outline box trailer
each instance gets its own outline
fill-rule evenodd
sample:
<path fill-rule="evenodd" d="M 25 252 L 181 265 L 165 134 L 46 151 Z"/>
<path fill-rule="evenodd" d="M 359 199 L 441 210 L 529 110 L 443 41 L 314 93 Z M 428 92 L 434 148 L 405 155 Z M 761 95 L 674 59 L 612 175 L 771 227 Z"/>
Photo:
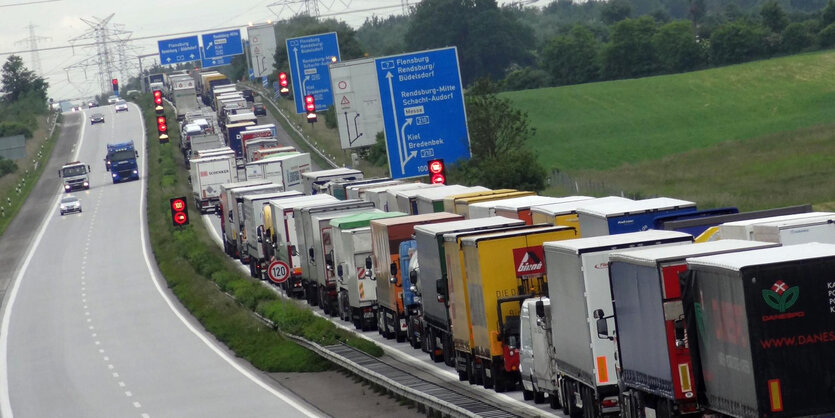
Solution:
<path fill-rule="evenodd" d="M 325 170 L 311 171 L 303 174 L 302 178 L 303 192 L 308 195 L 312 195 L 322 193 L 326 190 L 326 184 L 332 180 L 351 180 L 362 179 L 364 176 L 361 170 L 347 168 L 337 168 Z"/>
<path fill-rule="evenodd" d="M 417 206 L 417 213 L 422 214 L 438 212 L 444 211 L 443 204 L 444 198 L 455 195 L 466 193 L 489 190 L 487 188 L 480 186 L 447 185 L 444 187 L 421 190 L 416 196 Z"/>
<path fill-rule="evenodd" d="M 373 187 L 365 189 L 363 200 L 373 202 L 377 208 L 385 211 L 396 211 L 396 207 L 388 208 L 387 191 L 390 189 L 394 191 L 403 189 L 402 190 L 423 186 L 415 186 L 418 184 L 425 184 L 423 183 L 415 183 L 413 182 L 405 183 L 399 180 L 398 183 L 389 184 L 385 184 L 377 187 Z"/>
<path fill-rule="evenodd" d="M 333 229 L 334 251 L 333 257 L 336 268 L 338 295 L 338 312 L 340 319 L 351 322 L 356 328 L 364 331 L 374 329 L 377 321 L 377 303 L 375 278 L 371 266 L 371 237 L 370 224 L 371 220 L 402 216 L 407 214 L 400 212 L 384 212 L 378 209 L 363 212 L 332 219 L 330 223 Z"/>
<path fill-rule="evenodd" d="M 548 197 L 543 196 L 530 196 L 496 201 L 492 211 L 491 215 L 503 216 L 516 219 L 521 219 L 527 224 L 534 224 L 531 211 L 536 207 L 589 200 L 592 197 L 582 196 Z M 574 225 L 565 225 L 569 227 Z"/>
<path fill-rule="evenodd" d="M 535 192 L 523 191 L 512 191 L 505 193 L 494 193 L 487 195 L 464 198 L 456 199 L 455 204 L 455 213 L 460 214 L 466 218 L 471 218 L 470 213 L 470 206 L 474 204 L 501 200 L 521 197 L 530 196 L 535 196 Z"/>
<path fill-rule="evenodd" d="M 403 182 L 399 180 L 393 180 L 371 179 L 369 182 L 365 183 L 361 180 L 357 180 L 349 183 L 346 183 L 344 187 L 345 199 L 358 199 L 367 200 L 365 197 L 366 190 L 380 187 L 397 185 Z M 334 189 L 335 196 L 340 194 Z"/>
<path fill-rule="evenodd" d="M 197 208 L 203 213 L 215 211 L 219 208 L 220 202 L 221 185 L 233 183 L 238 181 L 237 172 L 234 155 L 228 155 L 214 157 L 190 159 L 190 178 L 193 194 Z"/>
<path fill-rule="evenodd" d="M 551 306 L 552 343 L 555 364 L 558 372 L 561 404 L 568 414 L 573 416 L 581 409 L 585 416 L 596 416 L 618 412 L 618 377 L 616 371 L 615 344 L 608 339 L 599 338 L 596 325 L 597 309 L 610 314 L 613 310 L 608 271 L 608 257 L 611 252 L 632 248 L 662 245 L 680 245 L 692 243 L 693 239 L 691 235 L 680 232 L 652 230 L 648 231 L 599 236 L 544 244 L 545 262 L 547 266 L 549 295 Z"/>
<path fill-rule="evenodd" d="M 614 322 L 617 333 L 616 343 L 622 399 L 624 403 L 620 405 L 622 416 L 648 415 L 667 416 L 674 414 L 689 414 L 701 412 L 699 387 L 695 383 L 694 366 L 691 360 L 690 344 L 685 334 L 684 312 L 679 275 L 686 270 L 688 258 L 775 247 L 780 244 L 738 240 L 722 240 L 698 244 L 649 248 L 612 253 L 609 257 L 609 273 L 614 309 Z M 612 312 L 605 312 L 598 333 L 608 337 L 606 316 Z M 554 387 L 548 393 L 555 393 Z"/>
<path fill-rule="evenodd" d="M 716 238 L 715 233 L 718 229 L 718 225 L 728 222 L 750 219 L 761 218 L 808 212 L 812 211 L 811 205 L 799 205 L 789 207 L 721 215 L 665 221 L 661 227 L 656 229 L 672 230 L 682 232 L 686 232 L 696 237 L 696 242 L 705 242 Z"/>
<path fill-rule="evenodd" d="M 610 197 L 595 198 L 538 206 L 531 209 L 531 218 L 533 224 L 545 223 L 549 224 L 569 226 L 573 226 L 578 229 L 581 237 L 584 235 L 580 225 L 577 212 L 578 208 L 589 207 L 595 205 L 604 205 L 613 202 L 629 202 L 633 200 L 615 196 L 608 196 Z"/>
<path fill-rule="evenodd" d="M 302 196 L 301 192 L 295 191 L 284 191 L 280 192 L 270 192 L 243 196 L 241 215 L 242 224 L 239 244 L 242 249 L 243 258 L 247 258 L 251 277 L 260 279 L 264 279 L 263 274 L 266 269 L 266 257 L 262 244 L 264 240 L 264 208 L 269 206 L 269 200 L 278 200 Z"/>
<path fill-rule="evenodd" d="M 266 179 L 276 183 L 284 185 L 286 190 L 293 190 L 302 191 L 301 175 L 311 169 L 310 153 L 289 152 L 289 153 L 279 154 L 273 155 L 258 161 L 251 162 L 245 165 L 245 170 L 247 179 Z"/>
<path fill-rule="evenodd" d="M 512 198 L 493 200 L 478 203 L 474 203 L 469 206 L 469 218 L 483 218 L 497 215 L 497 207 L 503 205 L 508 208 L 507 213 L 511 212 L 510 208 L 520 206 L 529 210 L 530 206 L 544 205 L 547 204 L 559 203 L 558 198 L 546 196 L 530 195 Z M 517 211 L 511 211 L 515 214 Z"/>
<path fill-rule="evenodd" d="M 706 410 L 731 416 L 748 418 L 814 416 L 835 416 L 835 391 L 832 378 L 835 374 L 835 361 L 832 344 L 835 340 L 835 304 L 832 296 L 835 285 L 832 274 L 835 269 L 835 245 L 819 243 L 809 243 L 687 259 L 688 269 L 684 283 L 685 306 L 695 312 L 688 319 L 688 334 L 696 339 L 690 346 L 698 349 L 700 377 L 698 383 L 703 385 Z"/>
<path fill-rule="evenodd" d="M 820 218 L 802 219 L 755 224 L 753 227 L 752 236 L 752 240 L 781 243 L 783 245 L 792 245 L 811 242 L 817 242 L 835 244 L 835 213 L 831 216 L 825 216 Z"/>
<path fill-rule="evenodd" d="M 376 184 L 378 185 L 393 180 L 389 178 L 364 178 L 362 179 L 355 179 L 351 180 L 343 179 L 336 179 L 327 183 L 327 189 L 326 193 L 331 195 L 341 200 L 349 199 L 347 192 L 347 188 L 354 185 L 369 185 Z M 355 199 L 359 197 L 352 197 Z"/>
<path fill-rule="evenodd" d="M 733 239 L 752 240 L 753 229 L 756 224 L 779 222 L 796 220 L 801 219 L 810 219 L 830 217 L 834 214 L 831 212 L 808 212 L 763 218 L 758 218 L 742 220 L 724 223 L 718 226 L 717 236 L 721 239 Z"/>
<path fill-rule="evenodd" d="M 399 266 L 399 247 L 401 242 L 411 240 L 416 225 L 445 222 L 457 220 L 462 220 L 461 216 L 442 212 L 433 214 L 417 215 L 375 220 L 371 221 L 373 264 L 373 272 L 376 278 L 378 305 L 378 330 L 386 339 L 396 338 L 398 342 L 405 341 L 407 328 L 402 296 L 402 272 Z"/>
<path fill-rule="evenodd" d="M 502 189 L 494 190 L 488 189 L 486 190 L 481 190 L 452 195 L 445 197 L 443 204 L 443 211 L 451 213 L 455 213 L 456 202 L 461 199 L 465 199 L 473 197 L 486 196 L 493 194 L 502 194 L 517 191 L 514 189 Z"/>
<path fill-rule="evenodd" d="M 683 200 L 662 197 L 621 203 L 617 201 L 607 205 L 596 205 L 592 207 L 585 207 L 577 210 L 581 230 L 584 237 L 591 237 L 649 230 L 655 226 L 655 219 L 660 217 L 695 212 L 697 208 L 695 203 Z"/>
<path fill-rule="evenodd" d="M 396 202 L 395 209 L 413 215 L 417 215 L 417 203 L 416 198 L 419 193 L 426 190 L 445 187 L 443 184 L 429 184 L 427 185 L 404 190 L 398 190 L 387 197 L 390 208 L 392 201 Z"/>

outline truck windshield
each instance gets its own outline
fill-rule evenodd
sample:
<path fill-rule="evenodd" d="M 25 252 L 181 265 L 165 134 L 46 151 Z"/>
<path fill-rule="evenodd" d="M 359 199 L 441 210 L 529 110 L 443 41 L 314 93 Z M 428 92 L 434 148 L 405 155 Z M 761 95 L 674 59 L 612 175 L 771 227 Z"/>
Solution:
<path fill-rule="evenodd" d="M 83 175 L 87 173 L 86 166 L 82 165 L 78 165 L 76 166 L 66 167 L 62 168 L 62 176 L 67 177 Z"/>
<path fill-rule="evenodd" d="M 131 150 L 120 150 L 110 154 L 110 162 L 114 162 L 126 160 L 130 160 L 135 158 L 135 153 Z"/>

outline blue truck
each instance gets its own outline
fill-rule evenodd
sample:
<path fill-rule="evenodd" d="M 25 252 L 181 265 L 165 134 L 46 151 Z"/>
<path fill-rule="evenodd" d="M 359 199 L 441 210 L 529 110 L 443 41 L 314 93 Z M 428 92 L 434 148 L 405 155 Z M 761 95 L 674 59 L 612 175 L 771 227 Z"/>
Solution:
<path fill-rule="evenodd" d="M 138 157 L 138 152 L 135 148 L 133 140 L 121 143 L 107 144 L 107 152 L 105 160 L 106 168 L 111 174 L 113 183 L 117 183 L 128 180 L 138 180 L 139 176 L 137 159 Z"/>

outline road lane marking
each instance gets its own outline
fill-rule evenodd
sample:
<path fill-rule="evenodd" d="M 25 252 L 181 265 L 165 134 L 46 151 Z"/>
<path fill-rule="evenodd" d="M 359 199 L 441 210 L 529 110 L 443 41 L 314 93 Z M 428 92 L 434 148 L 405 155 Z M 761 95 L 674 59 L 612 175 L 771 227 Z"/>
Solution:
<path fill-rule="evenodd" d="M 131 392 L 129 391 L 125 391 L 125 395 L 128 397 L 132 397 L 133 396 Z"/>
<path fill-rule="evenodd" d="M 138 402 L 133 402 L 133 406 L 136 408 L 141 408 L 141 404 Z"/>

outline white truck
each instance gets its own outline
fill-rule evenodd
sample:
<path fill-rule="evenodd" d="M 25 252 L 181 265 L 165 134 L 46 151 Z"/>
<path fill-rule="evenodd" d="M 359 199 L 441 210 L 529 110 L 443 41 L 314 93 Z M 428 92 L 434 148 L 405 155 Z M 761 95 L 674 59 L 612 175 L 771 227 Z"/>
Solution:
<path fill-rule="evenodd" d="M 302 176 L 303 192 L 307 195 L 312 195 L 320 193 L 324 193 L 327 188 L 327 183 L 332 180 L 337 179 L 351 180 L 363 178 L 363 174 L 360 170 L 345 168 L 332 169 L 306 172 Z"/>
<path fill-rule="evenodd" d="M 225 155 L 202 158 L 190 159 L 190 180 L 197 208 L 203 213 L 215 211 L 219 208 L 221 185 L 236 182 L 238 181 L 234 153 Z"/>
<path fill-rule="evenodd" d="M 296 227 L 295 209 L 309 205 L 315 205 L 324 202 L 334 202 L 338 200 L 330 195 L 316 195 L 285 199 L 270 202 L 270 207 L 272 224 L 268 234 L 273 244 L 273 254 L 270 261 L 277 260 L 286 262 L 290 269 L 290 278 L 281 285 L 288 295 L 300 298 L 305 296 L 302 280 L 302 261 L 300 255 L 299 239 Z"/>
<path fill-rule="evenodd" d="M 805 219 L 800 219 L 756 224 L 753 226 L 752 239 L 756 241 L 779 243 L 783 245 L 793 245 L 812 242 L 817 242 L 835 244 L 835 214 Z"/>
<path fill-rule="evenodd" d="M 580 409 L 587 418 L 620 412 L 618 398 L 619 393 L 615 342 L 598 336 L 596 320 L 612 318 L 613 304 L 609 282 L 609 254 L 615 251 L 641 247 L 664 245 L 682 245 L 694 242 L 692 235 L 673 231 L 652 230 L 648 231 L 599 236 L 543 243 L 548 281 L 548 293 L 551 304 L 552 348 L 546 352 L 553 352 L 558 375 L 560 402 L 568 415 L 575 416 Z M 600 316 L 603 311 L 607 316 Z"/>
<path fill-rule="evenodd" d="M 272 192 L 247 195 L 243 196 L 241 212 L 241 221 L 242 225 L 240 238 L 242 257 L 249 260 L 250 274 L 253 278 L 257 278 L 262 279 L 262 273 L 266 268 L 266 257 L 261 244 L 263 243 L 264 227 L 265 220 L 263 211 L 264 207 L 268 205 L 270 200 L 277 200 L 302 196 L 301 192 L 293 191 L 285 191 L 283 192 Z"/>
<path fill-rule="evenodd" d="M 263 179 L 258 181 L 248 181 L 228 184 L 221 186 L 221 201 L 220 205 L 221 229 L 221 234 L 225 252 L 233 258 L 240 258 L 240 253 L 237 244 L 237 236 L 239 232 L 237 228 L 237 208 L 236 193 L 242 191 L 260 190 L 269 191 L 274 189 L 263 190 L 266 188 L 271 188 L 275 186 L 270 182 Z"/>
<path fill-rule="evenodd" d="M 719 227 L 717 233 L 720 239 L 731 239 L 752 240 L 755 224 L 775 223 L 805 219 L 807 220 L 812 219 L 833 216 L 832 212 L 807 212 L 801 213 L 743 220 L 723 223 Z"/>
<path fill-rule="evenodd" d="M 200 108 L 197 99 L 195 80 L 191 76 L 185 75 L 170 78 L 171 97 L 176 107 L 178 121 L 184 120 L 186 114 Z"/>
<path fill-rule="evenodd" d="M 333 261 L 333 242 L 330 222 L 333 218 L 375 209 L 372 203 L 359 200 L 347 200 L 330 203 L 325 203 L 294 209 L 295 219 L 302 221 L 296 223 L 296 231 L 299 238 L 299 247 L 301 251 L 302 279 L 308 301 L 312 305 L 321 307 L 326 314 L 336 317 L 337 297 L 336 279 Z"/>
<path fill-rule="evenodd" d="M 372 250 L 370 226 L 370 220 L 406 215 L 400 212 L 384 212 L 378 209 L 367 211 L 332 219 L 329 223 L 333 229 L 332 237 L 333 241 L 333 262 L 336 268 L 338 300 L 337 305 L 338 316 L 343 320 L 353 323 L 356 329 L 371 330 L 375 328 L 377 311 L 376 300 L 376 285 L 371 266 L 371 258 Z"/>
<path fill-rule="evenodd" d="M 58 171 L 58 176 L 63 179 L 63 190 L 68 193 L 75 190 L 83 189 L 88 190 L 90 186 L 89 174 L 91 170 L 90 166 L 82 163 L 79 161 L 65 163 Z"/>
<path fill-rule="evenodd" d="M 285 190 L 293 190 L 302 191 L 301 176 L 310 170 L 311 163 L 309 153 L 291 152 L 293 153 L 277 154 L 264 159 L 246 164 L 245 168 L 247 179 L 265 179 L 285 186 Z"/>

